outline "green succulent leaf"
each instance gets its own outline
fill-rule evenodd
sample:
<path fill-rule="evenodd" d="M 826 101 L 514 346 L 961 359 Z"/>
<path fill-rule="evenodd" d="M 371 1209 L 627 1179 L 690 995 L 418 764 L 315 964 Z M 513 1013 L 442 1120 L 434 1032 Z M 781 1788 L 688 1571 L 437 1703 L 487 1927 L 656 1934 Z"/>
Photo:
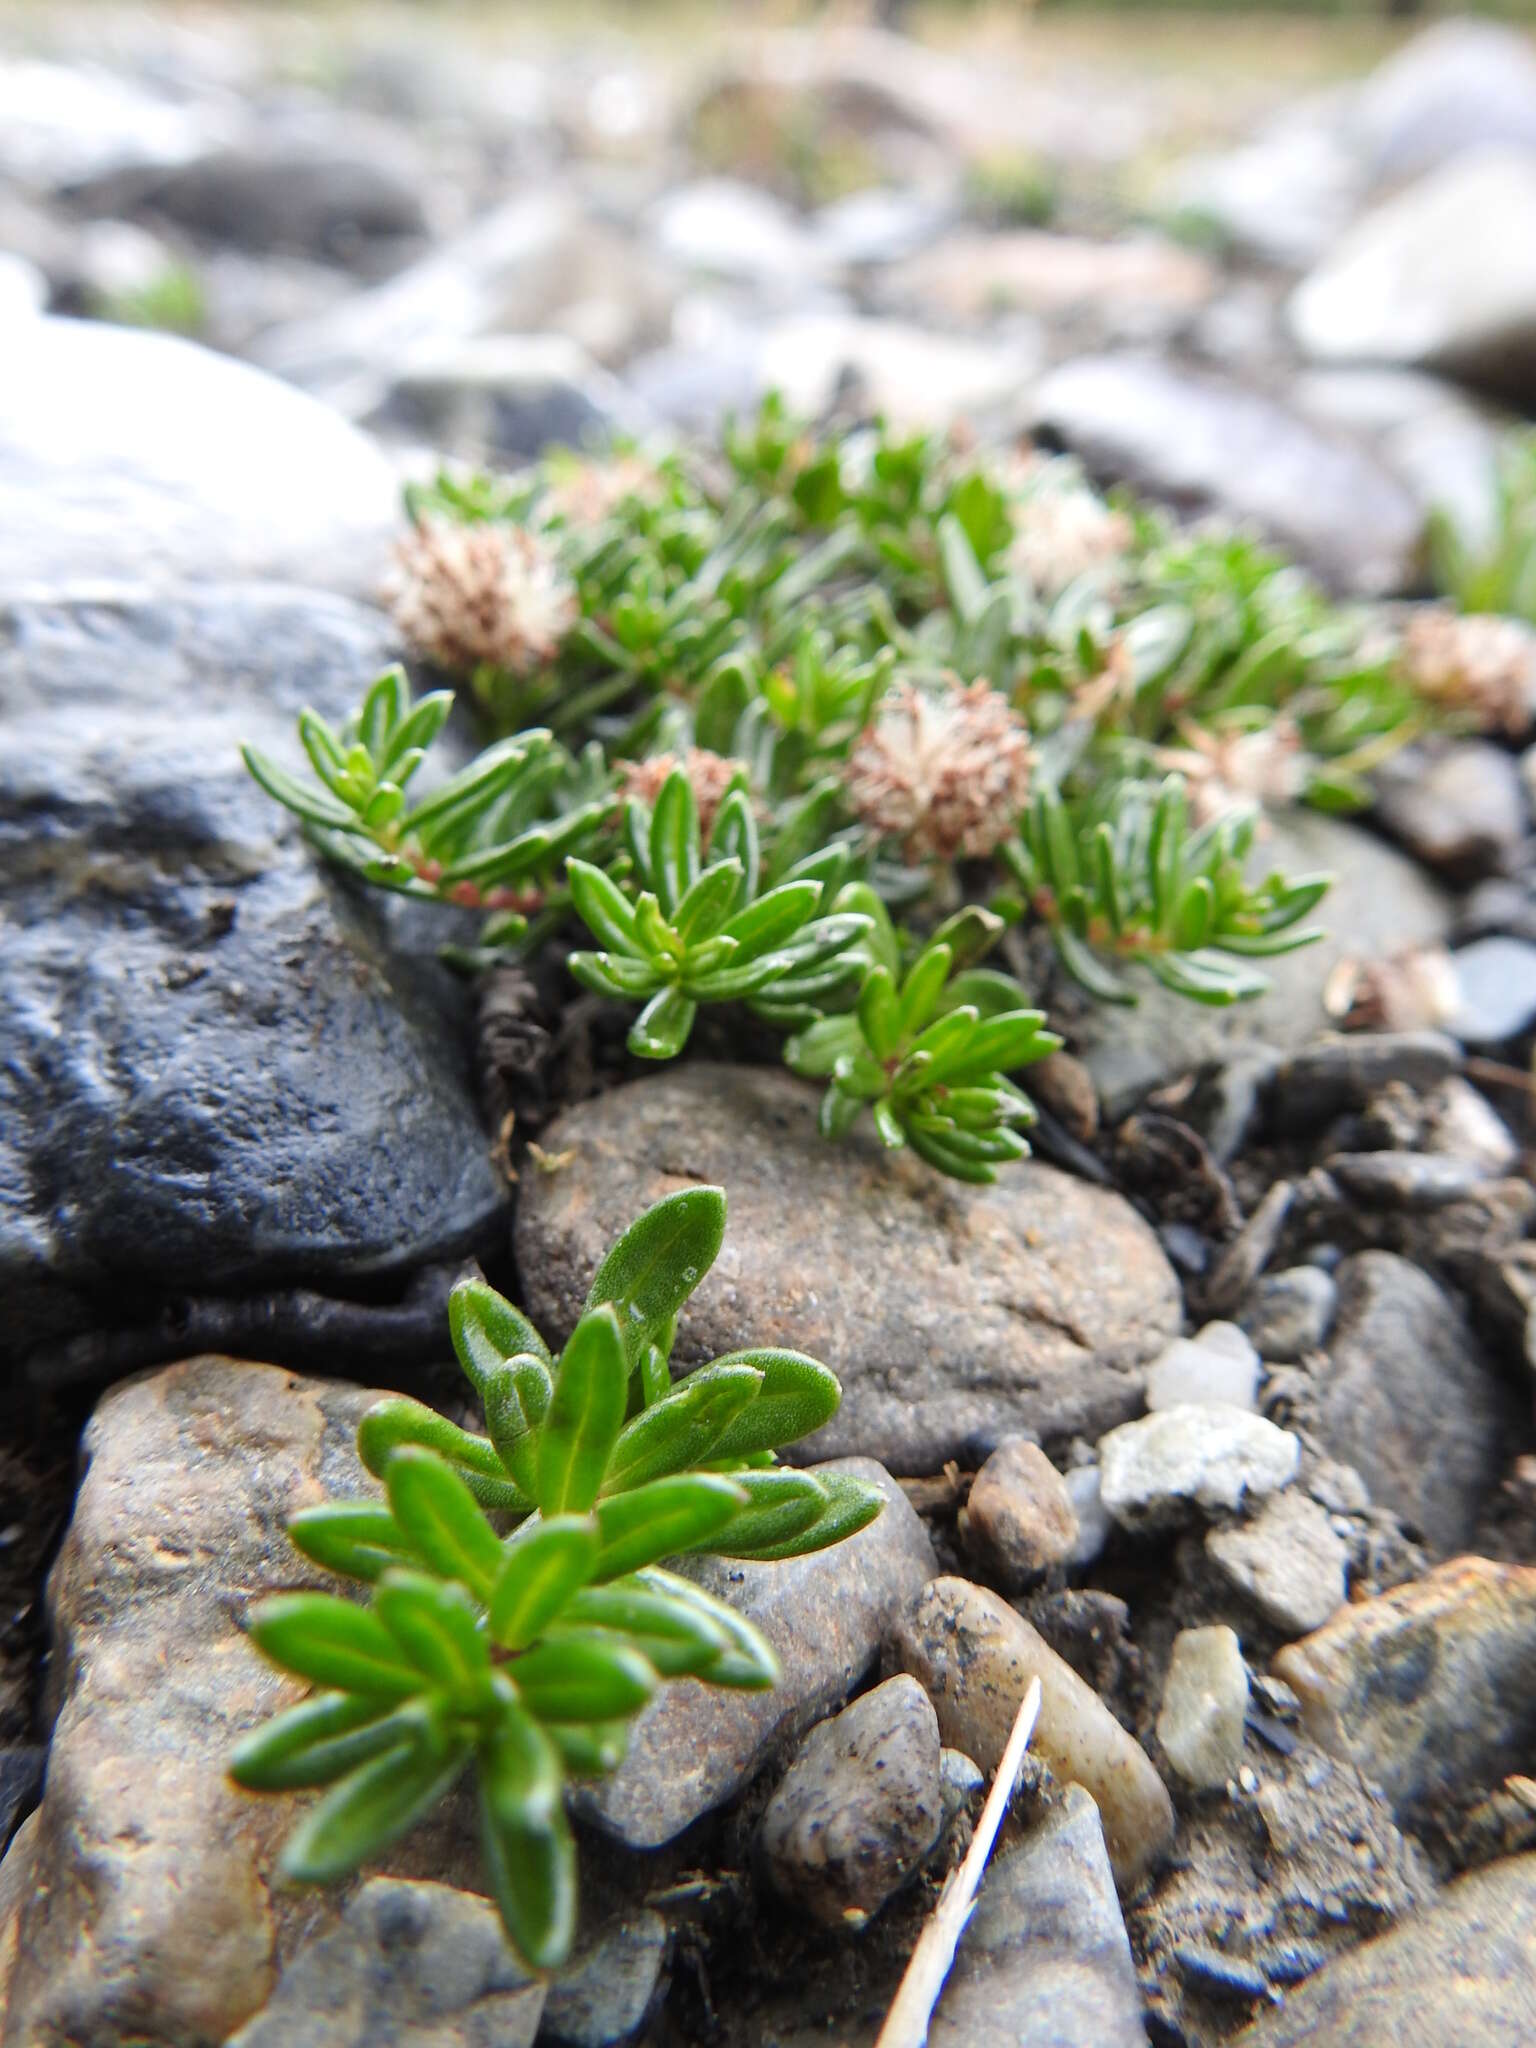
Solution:
<path fill-rule="evenodd" d="M 715 1455 L 731 1426 L 765 1386 L 765 1372 L 744 1356 L 735 1356 L 694 1372 L 682 1386 L 644 1408 L 622 1430 L 608 1464 L 601 1489 L 604 1495 L 631 1489 L 671 1473 L 695 1467 Z"/>
<path fill-rule="evenodd" d="M 598 1269 L 587 1298 L 587 1310 L 609 1303 L 614 1307 L 631 1368 L 637 1365 L 645 1346 L 669 1336 L 678 1312 L 713 1264 L 723 1241 L 726 1211 L 724 1192 L 715 1186 L 686 1188 L 653 1204 L 611 1247 Z"/>
<path fill-rule="evenodd" d="M 407 1698 L 422 1688 L 421 1672 L 402 1652 L 394 1637 L 374 1613 L 338 1596 L 313 1592 L 271 1595 L 252 1611 L 248 1634 L 269 1661 L 311 1683 L 387 1701 Z"/>
<path fill-rule="evenodd" d="M 298 1511 L 288 1523 L 289 1538 L 303 1554 L 329 1571 L 364 1581 L 376 1581 L 390 1565 L 417 1561 L 417 1552 L 384 1503 L 369 1500 L 329 1502 Z"/>
<path fill-rule="evenodd" d="M 279 1864 L 284 1875 L 295 1882 L 317 1884 L 335 1881 L 380 1855 L 440 1802 L 464 1770 L 469 1751 L 463 1742 L 426 1745 L 407 1741 L 358 1765 L 312 1808 L 283 1849 Z"/>
<path fill-rule="evenodd" d="M 657 1671 L 639 1651 L 601 1631 L 584 1632 L 566 1630 L 520 1656 L 510 1668 L 521 1701 L 540 1721 L 577 1722 L 605 1721 L 630 1717 L 648 1702 L 658 1683 Z"/>
<path fill-rule="evenodd" d="M 434 1571 L 467 1587 L 478 1599 L 486 1600 L 497 1582 L 502 1562 L 502 1546 L 469 1486 L 434 1450 L 405 1444 L 391 1453 L 384 1471 L 385 1484 L 394 1521 L 420 1557 Z"/>
<path fill-rule="evenodd" d="M 625 1420 L 630 1369 L 617 1308 L 607 1303 L 586 1310 L 562 1353 L 547 1414 L 538 1438 L 538 1504 L 544 1516 L 586 1512 L 596 1501 L 609 1460 Z"/>
<path fill-rule="evenodd" d="M 601 1546 L 595 1578 L 605 1580 L 622 1577 L 663 1559 L 698 1547 L 728 1525 L 750 1497 L 735 1477 L 705 1473 L 675 1474 L 599 1501 L 595 1510 L 601 1533 Z"/>
<path fill-rule="evenodd" d="M 575 1938 L 577 1882 L 575 1847 L 564 1811 L 562 1759 L 549 1734 L 522 1708 L 509 1704 L 481 1741 L 477 1752 L 482 1843 L 491 1889 L 510 1939 L 535 1970 L 557 1969 L 569 1956 Z"/>
<path fill-rule="evenodd" d="M 403 1447 L 422 1447 L 435 1453 L 457 1471 L 480 1505 L 494 1511 L 527 1512 L 535 1503 L 509 1477 L 492 1443 L 458 1427 L 424 1404 L 403 1396 L 388 1396 L 373 1405 L 358 1428 L 358 1453 L 365 1467 L 377 1477 L 386 1478 L 391 1457 Z"/>
<path fill-rule="evenodd" d="M 601 1540 L 595 1519 L 585 1515 L 558 1515 L 526 1526 L 505 1548 L 501 1570 L 488 1601 L 488 1625 L 492 1639 L 503 1648 L 518 1650 L 532 1642 L 560 1615 L 571 1610 L 574 1598 L 595 1572 Z"/>

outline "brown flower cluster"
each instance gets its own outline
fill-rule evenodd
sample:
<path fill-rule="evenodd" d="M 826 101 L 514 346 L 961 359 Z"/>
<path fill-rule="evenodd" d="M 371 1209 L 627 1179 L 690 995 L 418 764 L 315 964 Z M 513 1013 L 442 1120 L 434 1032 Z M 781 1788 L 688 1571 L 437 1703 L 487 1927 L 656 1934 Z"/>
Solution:
<path fill-rule="evenodd" d="M 1188 779 L 1190 815 L 1197 828 L 1250 805 L 1283 808 L 1297 801 L 1306 788 L 1310 765 L 1300 732 L 1292 720 L 1280 716 L 1263 727 L 1215 734 L 1188 722 L 1180 728 L 1188 746 L 1155 750 L 1156 765 L 1182 773 Z"/>
<path fill-rule="evenodd" d="M 653 807 L 673 769 L 682 765 L 692 789 L 699 818 L 701 837 L 707 843 L 716 815 L 734 779 L 745 773 L 745 763 L 695 746 L 682 757 L 668 751 L 642 761 L 617 760 L 614 765 L 620 778 L 619 795 L 626 800 L 633 798 Z"/>
<path fill-rule="evenodd" d="M 1010 566 L 1045 600 L 1053 599 L 1089 570 L 1115 567 L 1134 539 L 1131 522 L 1081 484 L 1040 486 L 1014 504 L 1015 536 L 1009 551 Z"/>
<path fill-rule="evenodd" d="M 1441 607 L 1425 607 L 1413 613 L 1403 633 L 1399 653 L 1406 675 L 1419 695 L 1440 709 L 1468 713 L 1483 731 L 1500 730 L 1515 739 L 1527 733 L 1536 714 L 1536 633 L 1519 621 L 1494 614 L 1461 615 Z"/>
<path fill-rule="evenodd" d="M 416 525 L 398 549 L 399 574 L 393 596 L 393 615 L 408 641 L 420 654 L 449 673 L 470 673 L 485 664 L 522 676 L 550 661 L 578 615 L 577 596 L 547 541 L 523 528 L 499 523 L 465 524 L 426 522 Z"/>
<path fill-rule="evenodd" d="M 894 685 L 857 741 L 845 771 L 848 800 L 861 819 L 880 834 L 898 839 L 911 860 L 987 856 L 1013 832 L 1027 797 L 1032 756 L 1028 730 L 1003 696 L 984 680 L 964 687 L 954 683 L 941 691 L 926 691 L 907 681 Z"/>
<path fill-rule="evenodd" d="M 559 470 L 553 477 L 546 497 L 550 512 L 572 525 L 598 525 L 628 499 L 635 498 L 647 503 L 659 495 L 662 477 L 654 465 L 636 454 L 621 454 L 605 460 L 579 460 Z"/>

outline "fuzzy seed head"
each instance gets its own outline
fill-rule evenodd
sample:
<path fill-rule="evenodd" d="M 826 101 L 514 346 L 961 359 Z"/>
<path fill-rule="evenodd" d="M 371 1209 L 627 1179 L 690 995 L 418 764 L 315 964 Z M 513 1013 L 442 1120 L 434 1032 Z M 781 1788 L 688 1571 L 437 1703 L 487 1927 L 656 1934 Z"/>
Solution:
<path fill-rule="evenodd" d="M 899 840 L 910 860 L 985 857 L 1013 832 L 1027 796 L 1032 756 L 1028 730 L 1003 696 L 984 680 L 965 686 L 952 684 L 941 692 L 924 691 L 908 681 L 893 686 L 855 745 L 844 775 L 849 803 L 864 823 L 879 833 Z"/>
<path fill-rule="evenodd" d="M 550 661 L 578 615 L 577 596 L 548 543 L 526 528 L 498 523 L 465 524 L 426 522 L 415 526 L 400 546 L 392 612 L 407 640 L 422 656 L 450 673 L 468 673 L 488 664 L 521 677 Z"/>
<path fill-rule="evenodd" d="M 1051 601 L 1080 576 L 1096 569 L 1112 574 L 1131 545 L 1133 533 L 1129 518 L 1107 505 L 1084 485 L 1074 484 L 1037 488 L 1014 505 L 1015 535 L 1009 551 L 1009 565 L 1043 598 Z"/>
<path fill-rule="evenodd" d="M 560 470 L 551 480 L 546 499 L 550 512 L 569 525 L 580 527 L 600 524 L 628 499 L 652 503 L 660 493 L 661 477 L 655 466 L 636 454 L 622 454 L 604 460 L 579 460 Z"/>
<path fill-rule="evenodd" d="M 1252 805 L 1283 808 L 1297 801 L 1305 790 L 1310 766 L 1300 732 L 1292 720 L 1282 717 L 1253 730 L 1215 734 L 1190 724 L 1182 728 L 1188 749 L 1158 749 L 1157 764 L 1181 772 L 1188 779 L 1190 816 L 1197 827 Z"/>
<path fill-rule="evenodd" d="M 701 838 L 707 843 L 719 808 L 735 779 L 746 773 L 744 762 L 693 746 L 682 756 L 668 752 L 639 761 L 618 760 L 614 765 L 620 777 L 619 794 L 625 800 L 633 798 L 653 807 L 671 773 L 681 764 L 692 788 L 699 819 Z"/>
<path fill-rule="evenodd" d="M 1536 633 L 1518 620 L 1492 614 L 1460 615 L 1440 607 L 1424 607 L 1413 614 L 1403 633 L 1399 655 L 1408 678 L 1421 697 L 1438 708 L 1470 714 L 1481 731 L 1499 730 L 1516 739 L 1529 731 L 1536 708 Z"/>

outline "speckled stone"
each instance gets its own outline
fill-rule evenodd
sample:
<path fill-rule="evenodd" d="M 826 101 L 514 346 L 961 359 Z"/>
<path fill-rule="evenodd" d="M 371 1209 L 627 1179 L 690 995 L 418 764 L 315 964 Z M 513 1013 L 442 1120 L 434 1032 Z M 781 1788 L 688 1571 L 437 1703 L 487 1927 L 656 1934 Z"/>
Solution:
<path fill-rule="evenodd" d="M 553 1341 L 572 1327 L 602 1253 L 632 1217 L 664 1194 L 701 1181 L 724 1185 L 731 1205 L 723 1253 L 680 1317 L 677 1357 L 690 1363 L 753 1343 L 788 1345 L 822 1359 L 842 1380 L 841 1412 L 794 1456 L 875 1455 L 894 1473 L 932 1473 L 951 1457 L 973 1468 L 1008 1434 L 1093 1437 L 1139 1410 L 1146 1362 L 1177 1332 L 1181 1302 L 1176 1278 L 1152 1232 L 1122 1197 L 1031 1160 L 1008 1169 L 992 1187 L 949 1182 L 906 1154 L 887 1154 L 867 1130 L 834 1145 L 816 1135 L 817 1089 L 779 1070 L 689 1063 L 583 1102 L 560 1116 L 541 1140 L 547 1151 L 573 1155 L 558 1173 L 530 1177 L 520 1191 L 516 1245 L 528 1309 Z"/>

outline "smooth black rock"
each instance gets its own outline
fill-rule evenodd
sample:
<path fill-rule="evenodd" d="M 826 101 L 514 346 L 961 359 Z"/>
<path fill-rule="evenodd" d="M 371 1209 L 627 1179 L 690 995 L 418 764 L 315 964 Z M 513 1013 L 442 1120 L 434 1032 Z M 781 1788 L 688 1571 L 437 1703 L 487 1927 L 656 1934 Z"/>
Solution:
<path fill-rule="evenodd" d="M 0 1283 L 11 1307 L 2 1346 L 11 1355 L 153 1312 L 168 1298 L 305 1285 L 331 1293 L 398 1291 L 412 1272 L 493 1238 L 506 1198 L 471 1099 L 461 1029 L 463 993 L 434 957 L 444 932 L 322 866 L 289 818 L 248 777 L 237 748 L 246 736 L 286 758 L 296 751 L 290 720 L 303 701 L 338 717 L 394 651 L 386 621 L 347 602 L 293 591 L 221 587 L 176 595 L 19 602 L 0 609 L 0 850 L 10 931 L 0 964 L 5 1065 L 0 1070 Z"/>

